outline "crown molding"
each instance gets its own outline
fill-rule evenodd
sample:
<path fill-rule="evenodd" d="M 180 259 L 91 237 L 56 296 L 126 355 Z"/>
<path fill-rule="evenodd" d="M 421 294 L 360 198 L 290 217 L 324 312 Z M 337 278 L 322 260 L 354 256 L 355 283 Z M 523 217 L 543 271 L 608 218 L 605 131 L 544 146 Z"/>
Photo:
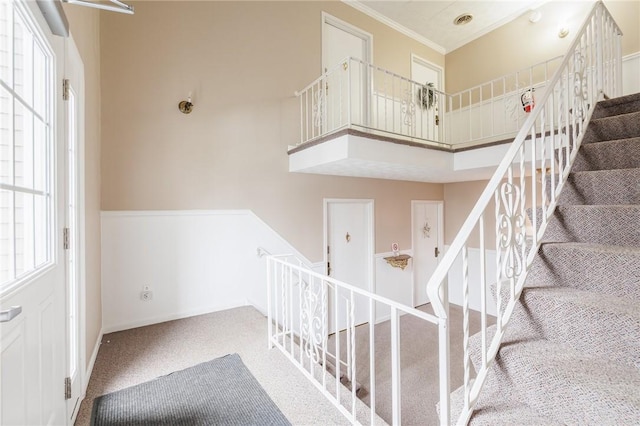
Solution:
<path fill-rule="evenodd" d="M 412 30 L 411 30 L 365 5 L 357 0 L 340 0 L 344 3 L 399 32 L 430 48 L 443 55 L 447 53 L 446 49 Z"/>

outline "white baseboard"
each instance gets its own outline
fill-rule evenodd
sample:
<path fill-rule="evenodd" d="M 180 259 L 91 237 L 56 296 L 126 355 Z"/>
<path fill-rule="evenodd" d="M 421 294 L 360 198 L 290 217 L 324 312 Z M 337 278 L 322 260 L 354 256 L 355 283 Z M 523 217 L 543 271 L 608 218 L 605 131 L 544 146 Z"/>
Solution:
<path fill-rule="evenodd" d="M 102 340 L 104 333 L 101 328 L 96 342 L 88 365 L 85 372 L 85 382 L 83 386 L 83 391 L 82 393 L 83 399 L 86 394 L 86 390 L 88 386 L 89 380 L 93 371 Z"/>
<path fill-rule="evenodd" d="M 183 311 L 171 314 L 147 318 L 141 321 L 136 321 L 117 324 L 108 327 L 104 330 L 104 334 L 120 331 L 156 324 L 164 322 L 187 318 L 199 315 L 207 314 L 215 312 L 222 311 L 239 307 L 246 306 L 247 304 L 245 300 L 240 300 L 222 305 L 218 305 L 197 309 L 187 311 Z"/>
<path fill-rule="evenodd" d="M 71 420 L 71 424 L 75 423 L 77 416 L 80 410 L 80 405 L 85 398 L 92 373 L 95 365 L 102 340 L 104 334 L 102 328 L 99 333 L 90 358 L 89 363 L 84 373 L 81 394 L 78 401 L 78 405 L 75 411 Z"/>

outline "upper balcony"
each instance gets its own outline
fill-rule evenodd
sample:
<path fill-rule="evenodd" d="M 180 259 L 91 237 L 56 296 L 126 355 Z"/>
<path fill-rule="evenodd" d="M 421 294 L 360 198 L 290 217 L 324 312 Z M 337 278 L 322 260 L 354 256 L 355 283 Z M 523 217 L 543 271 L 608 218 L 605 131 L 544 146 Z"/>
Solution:
<path fill-rule="evenodd" d="M 297 172 L 431 182 L 449 182 L 488 179 L 527 117 L 526 104 L 530 95 L 535 103 L 535 91 L 542 91 L 562 60 L 558 57 L 454 94 L 445 93 L 424 82 L 417 82 L 389 71 L 353 58 L 347 58 L 296 94 L 300 104 L 300 142 L 289 150 L 290 172 Z"/>

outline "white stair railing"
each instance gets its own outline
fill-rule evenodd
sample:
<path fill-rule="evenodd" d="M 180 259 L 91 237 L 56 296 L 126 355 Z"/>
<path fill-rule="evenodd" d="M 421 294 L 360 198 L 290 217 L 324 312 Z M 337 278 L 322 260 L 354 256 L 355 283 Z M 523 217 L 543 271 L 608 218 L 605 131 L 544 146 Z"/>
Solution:
<path fill-rule="evenodd" d="M 556 72 L 523 125 L 498 168 L 428 283 L 427 292 L 439 321 L 440 383 L 440 413 L 442 425 L 448 425 L 454 414 L 457 424 L 466 424 L 470 418 L 488 373 L 504 336 L 505 330 L 522 289 L 531 264 L 540 246 L 540 239 L 556 206 L 559 194 L 565 184 L 596 102 L 607 96 L 612 97 L 621 95 L 621 69 L 620 30 L 602 2 L 598 2 L 594 6 Z M 463 295 L 463 333 L 464 361 L 462 366 L 450 366 L 449 342 L 452 335 L 450 330 L 447 279 L 458 256 L 462 259 Z M 481 297 L 481 366 L 474 378 L 470 361 L 469 295 L 472 286 L 479 290 Z M 453 413 L 451 405 L 450 370 L 455 367 L 462 369 L 464 380 L 464 397 L 462 405 Z M 495 293 L 496 331 L 492 337 L 487 331 L 487 317 L 488 293 Z M 469 273 L 468 251 L 470 247 L 480 247 L 479 277 Z M 488 253 L 495 249 L 495 275 L 489 276 Z M 531 242 L 526 239 L 527 209 L 530 213 L 530 225 L 533 230 Z"/>
<path fill-rule="evenodd" d="M 269 348 L 277 347 L 316 387 L 353 424 L 376 424 L 385 423 L 376 415 L 376 352 L 373 348 L 376 340 L 376 323 L 381 315 L 390 320 L 390 341 L 391 377 L 392 391 L 392 423 L 398 426 L 401 422 L 400 324 L 400 315 L 415 317 L 429 324 L 436 324 L 439 320 L 434 316 L 310 270 L 294 258 L 285 256 L 267 256 L 267 280 L 268 288 L 267 307 Z M 358 373 L 361 369 L 369 378 L 368 383 L 363 383 L 367 388 L 370 399 L 368 407 L 358 399 Z M 433 411 L 434 407 L 425 407 L 425 413 Z"/>

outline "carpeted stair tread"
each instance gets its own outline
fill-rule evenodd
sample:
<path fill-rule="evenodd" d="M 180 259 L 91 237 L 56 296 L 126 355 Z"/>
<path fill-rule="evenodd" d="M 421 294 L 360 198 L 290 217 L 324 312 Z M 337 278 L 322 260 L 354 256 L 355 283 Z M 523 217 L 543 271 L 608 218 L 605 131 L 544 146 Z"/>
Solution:
<path fill-rule="evenodd" d="M 500 369 L 510 378 L 511 389 L 534 410 L 541 415 L 569 424 L 635 424 L 640 417 L 640 372 L 636 367 L 611 362 L 589 352 L 576 350 L 562 343 L 539 340 L 507 345 L 501 348 L 496 361 L 495 368 Z"/>
<path fill-rule="evenodd" d="M 602 295 L 609 295 L 632 300 L 640 301 L 640 248 L 610 245 L 604 245 L 585 243 L 543 243 L 531 267 L 525 286 L 547 286 L 572 287 Z"/>
<path fill-rule="evenodd" d="M 636 93 L 615 98 L 605 100 L 598 102 L 591 119 L 597 119 L 621 114 L 625 114 L 631 112 L 640 111 L 640 93 Z"/>
<path fill-rule="evenodd" d="M 481 393 L 481 397 L 468 424 L 471 426 L 511 426 L 515 425 L 526 426 L 564 426 L 564 423 L 558 422 L 548 417 L 544 417 L 534 409 L 503 392 L 495 387 L 489 387 Z M 464 388 L 460 387 L 451 394 L 451 410 L 453 419 L 457 419 L 457 414 L 461 412 L 464 404 Z"/>
<path fill-rule="evenodd" d="M 589 124 L 582 143 L 585 144 L 602 141 L 640 137 L 640 126 L 637 125 L 640 121 L 640 111 L 636 111 L 618 115 L 592 119 Z"/>
<path fill-rule="evenodd" d="M 585 242 L 610 245 L 623 245 L 640 247 L 640 205 L 562 205 L 557 207 L 548 221 L 547 227 L 541 242 Z M 542 209 L 538 209 L 536 226 L 541 226 Z M 531 221 L 531 211 L 527 212 Z"/>
<path fill-rule="evenodd" d="M 640 354 L 638 343 L 640 339 L 640 313 L 637 300 L 629 300 L 605 294 L 600 294 L 568 287 L 541 287 L 525 287 L 508 326 L 518 328 L 520 333 L 531 335 L 539 332 L 540 337 L 553 342 L 561 342 L 579 351 L 585 351 L 595 356 L 600 356 L 609 360 L 634 366 L 640 369 Z M 601 336 L 608 336 L 604 340 Z"/>
<path fill-rule="evenodd" d="M 594 143 L 588 143 L 582 144 L 572 167 L 572 172 L 600 170 L 640 168 L 640 137 L 631 138 L 611 140 Z"/>
<path fill-rule="evenodd" d="M 504 336 L 502 342 L 502 346 L 512 345 L 518 343 L 534 341 L 543 339 L 542 334 L 536 330 L 521 329 L 510 325 L 506 327 Z M 471 361 L 475 371 L 478 372 L 482 365 L 482 336 L 480 331 L 469 338 L 469 353 Z M 486 339 L 486 344 L 488 348 L 497 331 L 497 325 L 487 326 Z M 504 380 L 508 380 L 506 376 L 501 376 L 499 369 L 492 373 L 494 376 L 489 376 L 487 380 L 501 382 L 500 385 L 503 385 Z"/>
<path fill-rule="evenodd" d="M 558 199 L 558 205 L 564 205 L 587 204 L 595 205 L 630 204 L 640 204 L 640 168 L 625 169 L 594 171 L 586 171 L 570 173 L 563 189 Z"/>

